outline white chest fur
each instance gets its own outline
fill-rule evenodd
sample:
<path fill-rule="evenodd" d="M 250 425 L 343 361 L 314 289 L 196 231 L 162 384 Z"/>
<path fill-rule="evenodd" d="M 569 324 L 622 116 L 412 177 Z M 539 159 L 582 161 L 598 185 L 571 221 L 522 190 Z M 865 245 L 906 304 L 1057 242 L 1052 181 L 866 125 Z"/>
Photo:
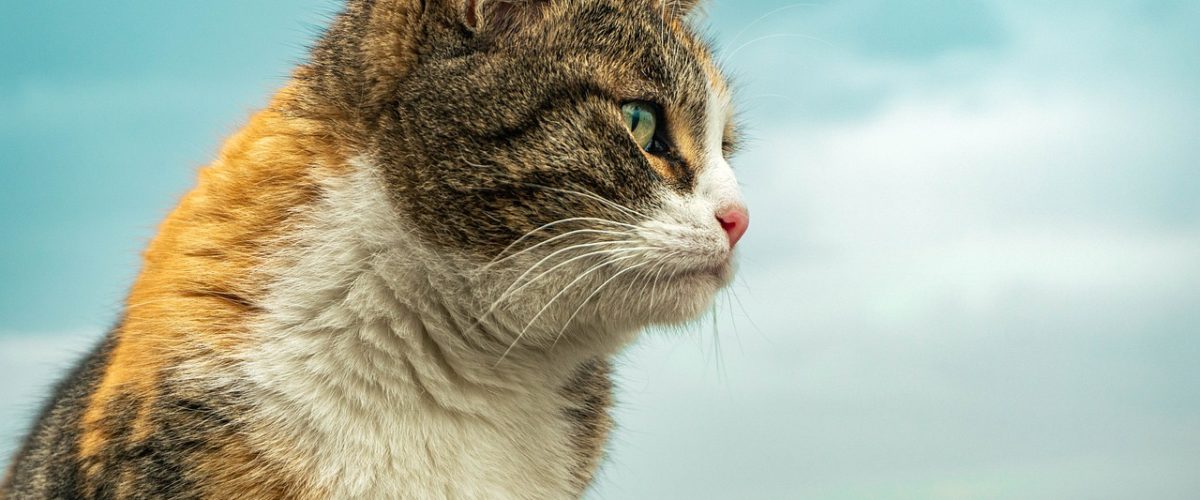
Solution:
<path fill-rule="evenodd" d="M 309 226 L 298 228 L 295 255 L 284 255 L 265 306 L 266 314 L 254 330 L 255 346 L 243 354 L 240 368 L 245 394 L 254 407 L 258 441 L 320 489 L 340 498 L 560 498 L 575 495 L 571 472 L 575 459 L 570 440 L 571 430 L 563 411 L 568 403 L 558 392 L 567 370 L 523 368 L 514 360 L 504 374 L 492 380 L 480 367 L 492 368 L 487 362 L 472 363 L 445 312 L 433 306 L 440 291 L 430 290 L 426 280 L 413 279 L 412 255 L 402 255 L 403 236 L 372 178 L 365 171 L 334 182 Z"/>

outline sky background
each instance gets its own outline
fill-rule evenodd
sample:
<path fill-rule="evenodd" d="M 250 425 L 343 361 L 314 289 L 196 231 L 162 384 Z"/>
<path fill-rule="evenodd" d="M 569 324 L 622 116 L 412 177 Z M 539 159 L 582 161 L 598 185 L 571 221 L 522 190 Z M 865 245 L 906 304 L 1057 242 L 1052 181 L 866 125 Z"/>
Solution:
<path fill-rule="evenodd" d="M 618 427 L 593 499 L 794 498 L 1200 499 L 1200 29 L 1200 1 L 826 1 L 714 0 L 705 24 L 739 88 L 740 111 L 753 141 L 734 163 L 753 214 L 737 285 L 711 318 L 685 331 L 651 333 L 621 358 Z M 112 323 L 154 226 L 192 184 L 195 170 L 280 85 L 337 2 L 310 0 L 172 2 L 65 0 L 0 4 L 0 458 L 10 454 L 51 383 Z"/>

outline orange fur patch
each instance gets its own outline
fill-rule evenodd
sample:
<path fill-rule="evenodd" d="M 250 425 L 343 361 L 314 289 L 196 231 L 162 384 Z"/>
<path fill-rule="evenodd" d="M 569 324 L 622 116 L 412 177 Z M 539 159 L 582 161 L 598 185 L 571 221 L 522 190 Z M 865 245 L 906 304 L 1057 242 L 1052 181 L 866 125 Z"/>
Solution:
<path fill-rule="evenodd" d="M 329 132 L 317 122 L 288 116 L 283 112 L 295 94 L 290 87 L 280 92 L 269 108 L 256 114 L 245 128 L 229 139 L 215 162 L 199 171 L 199 183 L 167 218 L 144 255 L 144 265 L 128 299 L 125 318 L 117 333 L 117 342 L 100 384 L 92 396 L 82 422 L 80 453 L 85 460 L 98 455 L 112 437 L 105 425 L 110 403 L 124 397 L 140 405 L 132 427 L 134 440 L 144 439 L 154 431 L 150 413 L 165 369 L 183 360 L 210 364 L 206 369 L 222 370 L 222 354 L 248 341 L 248 322 L 252 319 L 270 278 L 262 269 L 263 259 L 278 247 L 298 209 L 315 201 L 320 179 L 337 174 L 344 166 L 347 155 L 332 145 Z M 236 462 L 255 458 L 241 442 L 219 443 L 224 450 L 212 459 L 212 470 L 248 470 Z M 229 493 L 244 493 L 260 486 L 235 474 L 217 483 L 230 485 Z"/>

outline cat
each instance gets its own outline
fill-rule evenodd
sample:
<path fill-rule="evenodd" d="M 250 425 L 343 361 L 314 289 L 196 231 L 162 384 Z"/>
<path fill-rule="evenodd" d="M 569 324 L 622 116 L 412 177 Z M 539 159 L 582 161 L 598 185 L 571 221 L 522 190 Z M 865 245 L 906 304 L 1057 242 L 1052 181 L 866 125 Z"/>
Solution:
<path fill-rule="evenodd" d="M 600 462 L 610 426 L 610 358 L 647 326 L 690 322 L 732 278 L 734 248 L 750 219 L 728 159 L 737 145 L 730 90 L 707 47 L 688 26 L 696 1 L 624 0 L 349 0 L 287 84 L 229 140 L 152 239 L 119 323 L 58 387 L 5 476 L 0 496 L 13 498 L 575 498 L 586 492 Z"/>

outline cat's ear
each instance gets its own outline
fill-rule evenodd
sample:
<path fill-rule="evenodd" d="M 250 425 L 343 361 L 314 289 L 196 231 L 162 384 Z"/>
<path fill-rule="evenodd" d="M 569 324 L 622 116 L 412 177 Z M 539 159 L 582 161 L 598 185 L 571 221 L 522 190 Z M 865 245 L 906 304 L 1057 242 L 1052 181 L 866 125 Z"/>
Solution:
<path fill-rule="evenodd" d="M 534 24 L 541 17 L 543 9 L 547 6 L 549 0 L 459 0 L 462 4 L 464 25 L 473 32 L 491 34 L 500 34 L 523 28 Z"/>

